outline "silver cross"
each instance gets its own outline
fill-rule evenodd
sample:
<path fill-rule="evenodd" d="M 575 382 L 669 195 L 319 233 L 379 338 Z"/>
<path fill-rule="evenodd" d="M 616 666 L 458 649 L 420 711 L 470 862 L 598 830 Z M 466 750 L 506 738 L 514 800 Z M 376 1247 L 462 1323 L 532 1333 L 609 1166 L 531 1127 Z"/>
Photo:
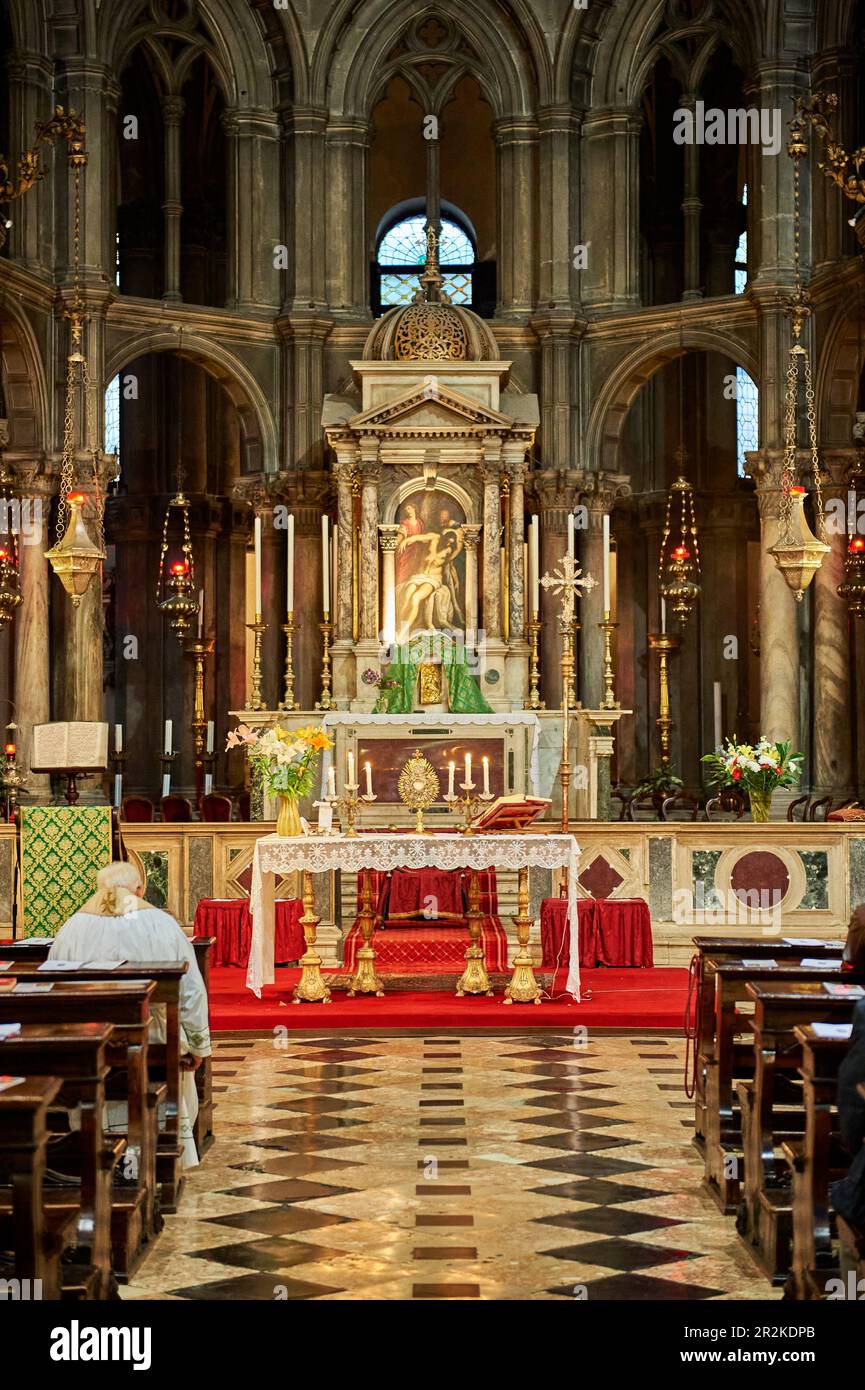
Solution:
<path fill-rule="evenodd" d="M 541 586 L 551 591 L 557 596 L 561 596 L 562 620 L 567 623 L 573 622 L 575 615 L 575 602 L 581 589 L 587 592 L 596 586 L 597 581 L 589 575 L 581 577 L 581 570 L 575 559 L 566 553 L 559 563 L 559 568 L 551 574 L 545 574 L 540 581 Z"/>

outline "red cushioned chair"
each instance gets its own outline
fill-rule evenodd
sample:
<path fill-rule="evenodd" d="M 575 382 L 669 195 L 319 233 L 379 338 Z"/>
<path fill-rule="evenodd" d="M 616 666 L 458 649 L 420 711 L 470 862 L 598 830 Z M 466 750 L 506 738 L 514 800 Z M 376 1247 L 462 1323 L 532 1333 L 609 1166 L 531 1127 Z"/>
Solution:
<path fill-rule="evenodd" d="M 161 798 L 161 814 L 163 822 L 192 822 L 192 807 L 190 802 L 187 798 L 173 794 Z"/>
<path fill-rule="evenodd" d="M 120 813 L 120 820 L 132 823 L 148 823 L 154 821 L 155 811 L 153 802 L 147 797 L 136 795 L 129 795 L 122 798 Z"/>
<path fill-rule="evenodd" d="M 245 792 L 240 794 L 237 799 L 238 811 L 238 819 L 243 822 L 249 822 L 251 818 L 251 798 L 249 793 Z"/>
<path fill-rule="evenodd" d="M 211 822 L 230 822 L 232 818 L 233 805 L 230 798 L 220 794 L 210 793 L 202 798 L 200 809 L 202 821 Z"/>

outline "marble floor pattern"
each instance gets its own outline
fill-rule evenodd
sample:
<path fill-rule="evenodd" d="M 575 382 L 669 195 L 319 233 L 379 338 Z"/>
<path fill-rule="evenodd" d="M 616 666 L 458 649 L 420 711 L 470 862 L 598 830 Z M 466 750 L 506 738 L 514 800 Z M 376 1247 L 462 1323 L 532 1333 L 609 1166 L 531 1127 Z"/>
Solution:
<path fill-rule="evenodd" d="M 161 1237 L 122 1296 L 131 1299 L 493 1299 L 620 1299 L 749 1300 L 776 1297 L 738 1240 L 732 1223 L 700 1189 L 702 1167 L 691 1144 L 693 1108 L 682 1093 L 683 1043 L 676 1037 L 539 1032 L 504 1035 L 286 1036 L 218 1040 L 214 1064 L 215 1143 L 188 1181 L 177 1215 L 167 1216 Z"/>

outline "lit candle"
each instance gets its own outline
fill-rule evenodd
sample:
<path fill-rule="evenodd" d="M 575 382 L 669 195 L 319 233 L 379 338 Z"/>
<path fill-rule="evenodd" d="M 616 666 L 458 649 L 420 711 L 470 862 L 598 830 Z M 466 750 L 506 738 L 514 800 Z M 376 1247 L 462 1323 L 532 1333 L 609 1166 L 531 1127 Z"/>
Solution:
<path fill-rule="evenodd" d="M 540 613 L 539 594 L 539 520 L 537 516 L 532 516 L 530 524 L 530 562 L 532 609 L 533 613 Z"/>
<path fill-rule="evenodd" d="M 173 750 L 172 744 L 173 726 L 172 719 L 165 720 L 164 731 L 164 750 L 166 754 L 170 755 Z"/>
<path fill-rule="evenodd" d="M 449 768 L 448 799 L 454 799 L 455 797 L 454 783 L 455 775 L 455 762 L 450 760 Z"/>
<path fill-rule="evenodd" d="M 472 789 L 474 785 L 471 779 L 471 754 L 467 753 L 465 756 L 465 779 L 464 784 L 466 790 Z"/>
<path fill-rule="evenodd" d="M 367 760 L 365 763 L 366 785 L 366 793 L 367 797 L 372 798 L 373 794 L 373 790 L 371 772 L 371 763 Z"/>
<path fill-rule="evenodd" d="M 122 797 L 122 774 L 116 774 L 114 780 L 114 804 L 116 808 L 120 808 Z"/>
<path fill-rule="evenodd" d="M 290 514 L 288 518 L 287 547 L 287 612 L 290 616 L 294 611 L 294 534 L 295 522 L 294 515 Z"/>
<path fill-rule="evenodd" d="M 666 606 L 664 597 L 661 595 L 661 633 L 666 635 Z"/>
<path fill-rule="evenodd" d="M 328 768 L 327 779 L 327 784 L 328 788 L 327 793 L 328 798 L 336 799 L 336 792 L 335 769 L 333 765 Z"/>
<path fill-rule="evenodd" d="M 610 594 L 610 521 L 609 514 L 604 514 L 603 519 L 603 606 L 605 615 L 609 616 L 611 611 Z"/>
<path fill-rule="evenodd" d="M 212 754 L 214 750 L 214 721 L 208 721 L 207 725 L 206 748 L 207 754 Z"/>
<path fill-rule="evenodd" d="M 720 682 L 715 681 L 713 687 L 714 727 L 714 740 L 715 748 L 721 747 L 722 739 L 722 690 Z"/>
<path fill-rule="evenodd" d="M 323 587 L 323 610 L 325 615 L 329 617 L 330 611 L 330 563 L 329 540 L 329 518 L 323 514 L 322 519 L 322 565 Z"/>
<path fill-rule="evenodd" d="M 123 733 L 122 724 L 118 723 L 115 726 L 115 752 L 118 754 L 122 753 L 123 747 Z"/>
<path fill-rule="evenodd" d="M 482 760 L 483 768 L 483 792 L 486 796 L 490 794 L 489 777 L 489 758 L 485 755 Z"/>
<path fill-rule="evenodd" d="M 347 766 L 348 772 L 346 786 L 351 788 L 355 785 L 354 778 L 354 754 L 350 750 L 347 755 Z"/>
<path fill-rule="evenodd" d="M 262 581 L 261 518 L 256 515 L 254 525 L 254 548 L 255 570 L 255 616 L 257 620 L 262 613 Z"/>
<path fill-rule="evenodd" d="M 575 517 L 573 513 L 569 512 L 567 518 L 567 553 L 570 558 L 575 560 Z"/>
<path fill-rule="evenodd" d="M 204 589 L 199 589 L 198 602 L 198 640 L 201 641 L 203 637 L 204 614 L 205 598 Z"/>

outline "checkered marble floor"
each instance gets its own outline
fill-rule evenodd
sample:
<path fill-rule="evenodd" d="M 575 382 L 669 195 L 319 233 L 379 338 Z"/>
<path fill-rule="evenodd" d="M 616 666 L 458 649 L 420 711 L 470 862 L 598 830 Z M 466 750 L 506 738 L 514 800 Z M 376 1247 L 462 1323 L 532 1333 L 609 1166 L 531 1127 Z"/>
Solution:
<path fill-rule="evenodd" d="M 123 1296 L 132 1299 L 617 1299 L 749 1300 L 775 1297 L 740 1244 L 732 1224 L 701 1191 L 701 1166 L 690 1141 L 693 1111 L 682 1092 L 683 1044 L 678 1038 L 540 1032 L 492 1036 L 302 1036 L 220 1039 L 215 1052 L 215 1144 L 189 1179 L 178 1214 L 166 1218 L 165 1230 Z"/>

